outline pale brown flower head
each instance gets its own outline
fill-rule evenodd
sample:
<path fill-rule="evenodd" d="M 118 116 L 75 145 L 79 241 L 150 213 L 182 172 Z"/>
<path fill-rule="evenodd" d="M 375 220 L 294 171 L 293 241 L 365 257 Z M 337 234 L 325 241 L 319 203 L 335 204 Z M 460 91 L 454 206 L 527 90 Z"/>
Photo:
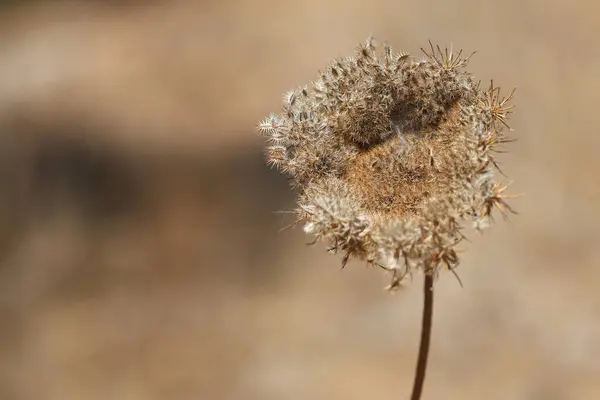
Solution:
<path fill-rule="evenodd" d="M 503 134 L 509 112 L 512 93 L 507 98 L 499 99 L 499 90 L 492 85 L 484 91 L 465 69 L 468 57 L 431 47 L 422 61 L 405 54 L 395 54 L 388 45 L 378 54 L 373 39 L 357 49 L 355 56 L 335 61 L 308 87 L 301 87 L 286 94 L 281 114 L 273 114 L 260 123 L 259 128 L 268 137 L 267 160 L 289 175 L 300 192 L 297 213 L 298 221 L 303 223 L 306 232 L 328 242 L 331 251 L 344 252 L 343 264 L 352 256 L 393 271 L 392 286 L 396 286 L 403 276 L 416 267 L 434 275 L 442 265 L 452 270 L 459 263 L 454 247 L 463 238 L 459 228 L 466 221 L 472 221 L 478 229 L 488 225 L 495 205 L 503 212 L 510 209 L 504 202 L 504 188 L 494 180 L 495 162 L 491 153 L 494 147 L 508 141 Z"/>

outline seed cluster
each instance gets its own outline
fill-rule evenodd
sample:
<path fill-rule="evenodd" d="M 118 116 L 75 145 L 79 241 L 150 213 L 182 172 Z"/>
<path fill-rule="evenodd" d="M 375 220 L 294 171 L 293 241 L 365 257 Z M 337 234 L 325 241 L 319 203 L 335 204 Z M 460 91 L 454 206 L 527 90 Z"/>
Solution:
<path fill-rule="evenodd" d="M 283 112 L 268 117 L 258 125 L 267 138 L 267 161 L 289 175 L 294 186 L 299 189 L 297 219 L 316 240 L 325 240 L 332 252 L 343 251 L 343 265 L 353 256 L 392 271 L 392 287 L 396 287 L 406 275 L 416 268 L 435 275 L 443 266 L 453 271 L 459 262 L 454 246 L 463 238 L 461 227 L 464 221 L 472 221 L 478 230 L 490 224 L 492 209 L 496 207 L 504 214 L 511 210 L 505 202 L 505 187 L 495 181 L 493 150 L 508 140 L 504 134 L 514 92 L 505 98 L 499 97 L 499 88 L 482 89 L 465 70 L 469 57 L 430 45 L 422 61 L 403 53 L 395 54 L 387 44 L 380 53 L 372 38 L 364 44 L 358 47 L 354 56 L 334 61 L 309 87 L 301 87 L 285 94 Z"/>

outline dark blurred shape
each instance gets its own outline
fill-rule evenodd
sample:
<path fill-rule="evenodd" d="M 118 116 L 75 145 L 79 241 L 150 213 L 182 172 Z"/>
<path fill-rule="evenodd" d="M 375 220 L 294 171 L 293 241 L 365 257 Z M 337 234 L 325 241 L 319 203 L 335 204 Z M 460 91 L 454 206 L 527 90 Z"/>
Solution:
<path fill-rule="evenodd" d="M 130 214 L 140 206 L 142 196 L 139 179 L 128 165 L 126 156 L 119 153 L 118 149 L 111 150 L 88 144 L 81 138 L 70 138 L 62 139 L 52 139 L 40 144 L 34 155 L 34 169 L 31 186 L 36 188 L 35 196 L 42 213 L 48 213 L 53 209 L 67 205 L 83 207 L 84 215 L 97 219 L 106 218 L 121 214 Z M 50 137 L 59 135 L 52 133 Z"/>

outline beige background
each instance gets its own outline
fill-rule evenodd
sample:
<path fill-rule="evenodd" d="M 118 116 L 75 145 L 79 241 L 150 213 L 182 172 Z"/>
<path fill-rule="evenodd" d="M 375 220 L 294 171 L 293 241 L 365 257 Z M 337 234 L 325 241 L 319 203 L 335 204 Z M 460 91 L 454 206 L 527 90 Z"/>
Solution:
<path fill-rule="evenodd" d="M 591 1 L 339 1 L 163 1 L 2 2 L 0 15 L 0 398 L 8 400 L 133 399 L 408 399 L 417 347 L 421 303 L 420 280 L 392 296 L 383 290 L 388 277 L 357 262 L 339 271 L 339 257 L 327 255 L 322 246 L 308 247 L 300 229 L 280 231 L 290 220 L 294 197 L 282 176 L 262 165 L 262 139 L 255 131 L 256 122 L 279 107 L 282 92 L 311 80 L 333 57 L 346 55 L 371 34 L 416 55 L 428 41 L 478 51 L 469 69 L 486 83 L 491 77 L 507 91 L 518 87 L 513 127 L 518 141 L 501 158 L 504 172 L 514 180 L 513 192 L 526 194 L 511 203 L 521 213 L 465 244 L 460 271 L 464 289 L 447 273 L 437 283 L 433 345 L 424 399 L 505 399 L 560 400 L 600 398 L 600 186 L 600 111 L 599 5 Z"/>

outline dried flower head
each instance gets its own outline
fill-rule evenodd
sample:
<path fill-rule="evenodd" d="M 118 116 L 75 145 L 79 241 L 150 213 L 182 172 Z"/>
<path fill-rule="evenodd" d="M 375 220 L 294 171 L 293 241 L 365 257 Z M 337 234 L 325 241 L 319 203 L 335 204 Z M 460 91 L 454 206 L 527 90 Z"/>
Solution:
<path fill-rule="evenodd" d="M 503 212 L 512 211 L 505 202 L 505 187 L 495 181 L 493 168 L 498 166 L 492 154 L 496 147 L 508 141 L 504 134 L 513 93 L 503 99 L 493 83 L 484 91 L 465 70 L 469 57 L 430 45 L 422 61 L 403 53 L 395 54 L 387 44 L 379 53 L 373 40 L 369 40 L 358 47 L 354 56 L 334 61 L 309 87 L 302 87 L 285 94 L 283 112 L 269 116 L 258 126 L 268 139 L 267 160 L 289 175 L 299 191 L 297 218 L 307 233 L 328 243 L 330 252 L 344 252 L 343 265 L 352 257 L 392 270 L 392 287 L 397 286 L 404 276 L 416 268 L 434 276 L 441 268 L 454 270 L 459 260 L 454 246 L 463 238 L 461 227 L 465 221 L 472 221 L 478 230 L 490 224 L 493 207 Z"/>

